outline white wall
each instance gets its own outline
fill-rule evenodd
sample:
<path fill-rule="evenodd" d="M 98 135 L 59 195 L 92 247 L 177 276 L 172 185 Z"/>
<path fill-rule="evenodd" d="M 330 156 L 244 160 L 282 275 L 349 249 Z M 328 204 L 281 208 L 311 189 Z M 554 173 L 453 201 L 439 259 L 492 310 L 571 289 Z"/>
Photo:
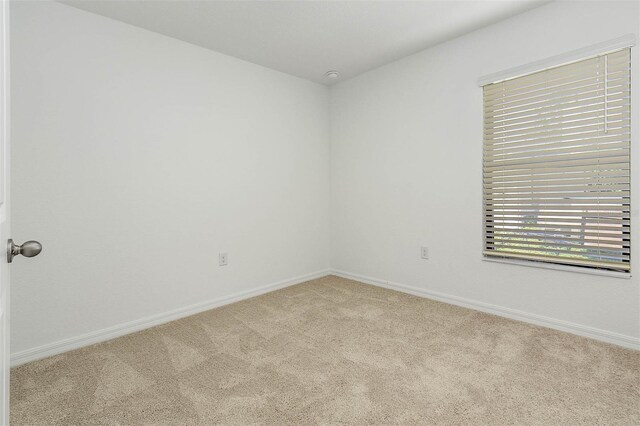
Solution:
<path fill-rule="evenodd" d="M 621 334 L 636 342 L 640 332 L 640 226 L 634 226 L 632 263 L 637 271 L 631 280 L 486 262 L 482 261 L 481 170 L 482 148 L 482 92 L 476 83 L 479 77 L 640 31 L 640 2 L 555 2 L 390 64 L 334 86 L 331 90 L 331 213 L 332 227 L 331 264 L 334 269 L 399 284 L 541 316 L 559 324 L 564 321 L 579 327 L 598 329 L 609 335 Z M 639 71 L 633 73 L 634 147 L 640 143 L 638 114 L 640 61 L 637 46 L 633 53 L 634 67 Z M 640 201 L 640 149 L 633 149 L 633 221 L 637 223 Z M 420 260 L 419 249 L 421 244 L 430 246 L 430 260 Z"/>
<path fill-rule="evenodd" d="M 329 267 L 329 190 L 328 91 L 325 87 L 124 24 L 55 3 L 12 2 L 13 237 L 17 242 L 38 238 L 45 247 L 38 259 L 17 258 L 12 267 L 12 354 L 128 322 L 325 269 Z M 229 266 L 218 267 L 218 252 L 229 253 Z"/>

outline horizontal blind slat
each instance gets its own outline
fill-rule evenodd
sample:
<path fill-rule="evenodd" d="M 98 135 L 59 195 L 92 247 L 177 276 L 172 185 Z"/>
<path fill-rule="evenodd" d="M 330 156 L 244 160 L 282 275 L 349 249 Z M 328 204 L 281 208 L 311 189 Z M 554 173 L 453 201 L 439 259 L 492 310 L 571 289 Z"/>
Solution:
<path fill-rule="evenodd" d="M 497 248 L 503 247 L 512 248 L 522 248 L 534 250 L 553 251 L 563 251 L 588 253 L 591 251 L 596 251 L 600 254 L 610 256 L 625 257 L 629 255 L 629 245 L 618 248 L 617 244 L 609 244 L 595 240 L 581 241 L 572 241 L 568 239 L 562 239 L 562 243 L 552 240 L 546 240 L 542 238 L 532 237 L 528 237 L 526 241 L 516 241 L 497 237 L 487 236 L 487 246 Z"/>
<path fill-rule="evenodd" d="M 599 124 L 603 124 L 606 120 L 607 124 L 620 123 L 627 121 L 629 107 L 614 109 L 608 109 L 607 112 L 603 111 L 597 111 L 582 115 L 578 117 L 574 116 L 562 116 L 558 115 L 556 119 L 532 122 L 526 124 L 521 126 L 512 126 L 509 128 L 504 128 L 485 130 L 484 134 L 488 139 L 497 140 L 518 135 L 536 134 L 542 130 L 547 131 L 559 129 L 571 129 L 588 125 Z"/>
<path fill-rule="evenodd" d="M 590 79 L 584 79 L 564 84 L 556 87 L 540 89 L 529 92 L 511 93 L 513 92 L 503 93 L 494 97 L 486 96 L 483 103 L 486 108 L 500 109 L 506 106 L 510 107 L 540 100 L 560 98 L 588 92 L 604 92 L 606 90 L 613 92 L 622 91 L 626 86 L 626 81 L 630 75 L 629 71 L 624 73 L 620 73 L 614 78 L 606 79 L 602 77 L 597 77 Z"/>
<path fill-rule="evenodd" d="M 623 155 L 608 155 L 604 153 L 600 156 L 595 155 L 585 156 L 589 158 L 578 158 L 566 160 L 562 159 L 556 159 L 552 161 L 540 161 L 532 162 L 516 160 L 512 161 L 506 161 L 499 164 L 489 163 L 484 165 L 485 172 L 513 172 L 517 170 L 534 169 L 544 169 L 549 167 L 558 168 L 561 166 L 573 167 L 571 166 L 602 165 L 610 165 L 612 169 L 618 163 L 629 164 L 629 155 L 628 152 Z"/>
<path fill-rule="evenodd" d="M 539 143 L 533 142 L 525 145 L 513 146 L 488 145 L 482 148 L 486 160 L 487 156 L 500 155 L 518 153 L 523 153 L 534 150 L 542 150 L 569 147 L 573 147 L 577 149 L 581 149 L 581 147 L 589 148 L 595 146 L 608 146 L 608 144 L 621 143 L 631 143 L 627 138 L 612 137 L 610 138 L 593 138 L 565 141 Z"/>
<path fill-rule="evenodd" d="M 563 167 L 548 167 L 546 168 L 503 170 L 487 171 L 483 171 L 485 182 L 522 181 L 527 178 L 532 181 L 552 179 L 562 175 L 557 171 L 562 171 Z M 630 167 L 628 164 L 620 163 L 614 166 L 606 164 L 590 164 L 572 167 L 564 172 L 566 177 L 588 176 L 601 177 L 609 177 L 630 176 Z"/>
<path fill-rule="evenodd" d="M 560 253 L 568 253 L 585 256 L 596 255 L 613 259 L 627 260 L 630 256 L 630 251 L 628 247 L 622 248 L 608 247 L 602 243 L 591 242 L 580 244 L 561 243 L 546 241 L 540 241 L 536 243 L 524 242 L 507 242 L 499 240 L 495 240 L 488 244 L 486 248 L 499 250 L 502 249 L 515 249 L 533 251 Z"/>
<path fill-rule="evenodd" d="M 603 108 L 605 104 L 604 96 L 600 93 L 582 99 L 560 104 L 556 102 L 550 101 L 527 108 L 520 109 L 498 114 L 486 114 L 484 120 L 484 124 L 489 126 L 493 125 L 498 126 L 517 123 L 521 119 L 529 120 L 533 117 L 542 120 L 552 115 L 561 113 L 568 114 L 572 114 L 581 111 L 587 111 L 596 107 Z M 606 104 L 616 107 L 630 105 L 631 101 L 629 93 L 608 94 Z"/>
<path fill-rule="evenodd" d="M 588 221 L 620 223 L 629 223 L 628 213 L 624 210 L 616 211 L 607 211 L 583 209 L 578 211 L 572 210 L 567 210 L 553 211 L 540 206 L 529 210 L 525 209 L 517 209 L 517 211 L 498 211 L 487 206 L 484 211 L 487 220 L 500 221 L 525 221 L 529 223 L 534 220 L 538 223 L 545 223 L 554 224 L 562 222 L 579 222 Z"/>
<path fill-rule="evenodd" d="M 593 70 L 585 69 L 575 73 L 564 75 L 554 79 L 546 80 L 542 80 L 534 84 L 516 87 L 509 89 L 503 87 L 499 87 L 492 90 L 488 89 L 485 94 L 485 99 L 495 99 L 504 97 L 506 92 L 510 95 L 515 94 L 534 94 L 540 91 L 548 91 L 562 88 L 569 84 L 577 82 L 605 81 L 612 81 L 627 77 L 630 72 L 630 68 L 628 63 L 622 63 L 615 66 L 610 66 L 609 71 L 606 76 L 602 72 L 598 74 L 598 69 L 595 74 Z"/>
<path fill-rule="evenodd" d="M 534 146 L 526 147 L 529 149 L 520 148 L 515 152 L 510 150 L 494 152 L 485 152 L 485 159 L 488 161 L 501 161 L 506 159 L 525 158 L 531 157 L 536 158 L 544 156 L 572 154 L 576 156 L 583 154 L 594 152 L 601 152 L 615 150 L 626 150 L 630 149 L 630 141 L 619 141 L 608 143 L 589 143 L 582 145 L 576 142 L 572 143 L 565 143 L 541 146 Z"/>
<path fill-rule="evenodd" d="M 495 250 L 485 250 L 484 254 L 491 257 L 496 257 L 511 258 L 527 260 L 542 261 L 552 263 L 568 265 L 584 266 L 596 268 L 602 268 L 627 271 L 629 271 L 630 267 L 629 263 L 619 262 L 611 262 L 595 260 L 581 259 L 574 259 L 566 257 L 562 257 L 551 255 L 547 256 L 541 255 L 520 253 L 516 251 L 507 251 L 499 252 Z"/>
<path fill-rule="evenodd" d="M 623 129 L 609 129 L 607 133 L 602 130 L 566 135 L 562 135 L 551 137 L 523 138 L 514 138 L 514 140 L 503 140 L 493 141 L 489 139 L 485 139 L 484 146 L 496 149 L 507 149 L 511 147 L 524 146 L 535 144 L 561 142 L 573 142 L 591 139 L 597 139 L 613 141 L 630 139 L 630 132 L 628 128 Z"/>
<path fill-rule="evenodd" d="M 559 180 L 566 179 L 577 179 L 581 180 L 598 179 L 630 179 L 630 172 L 629 168 L 623 169 L 605 169 L 597 164 L 596 167 L 590 166 L 586 166 L 586 168 L 573 168 L 571 172 L 547 172 L 544 170 L 536 170 L 519 172 L 512 174 L 506 174 L 498 175 L 494 173 L 488 173 L 484 175 L 484 184 L 513 184 L 517 183 L 519 184 L 528 183 L 533 186 L 540 180 L 540 185 L 551 184 Z"/>
<path fill-rule="evenodd" d="M 545 126 L 537 126 L 534 128 L 519 130 L 497 135 L 485 135 L 487 141 L 495 146 L 503 143 L 529 140 L 532 141 L 553 136 L 562 136 L 566 138 L 581 139 L 584 133 L 590 133 L 595 131 L 600 132 L 602 136 L 613 134 L 611 130 L 618 130 L 630 127 L 630 120 L 625 113 L 624 118 L 620 118 L 623 116 L 612 116 L 607 119 L 603 118 L 588 119 L 581 123 L 549 126 L 547 129 Z M 625 134 L 626 132 L 622 131 L 615 134 Z"/>
<path fill-rule="evenodd" d="M 487 102 L 483 103 L 485 111 L 496 113 L 504 113 L 507 111 L 511 111 L 528 108 L 537 107 L 552 102 L 558 104 L 564 104 L 570 102 L 587 99 L 591 97 L 603 97 L 605 88 L 604 83 L 601 85 L 591 85 L 582 87 L 580 91 L 574 91 L 567 89 L 562 91 L 539 95 L 531 98 L 525 97 L 521 99 L 513 99 L 507 102 L 502 102 L 498 100 L 491 102 Z M 626 84 L 620 82 L 607 88 L 609 94 L 630 94 L 630 87 Z"/>
<path fill-rule="evenodd" d="M 530 220 L 497 220 L 489 217 L 485 219 L 486 231 L 494 229 L 510 229 L 514 227 L 526 227 L 544 230 L 572 230 L 577 229 L 595 232 L 603 231 L 604 232 L 609 231 L 614 232 L 631 230 L 628 222 L 602 219 L 598 220 L 592 219 L 577 219 L 554 221 L 541 221 L 532 225 Z"/>
<path fill-rule="evenodd" d="M 549 98 L 516 105 L 504 105 L 497 108 L 492 108 L 484 106 L 485 113 L 492 117 L 487 119 L 490 122 L 497 122 L 511 118 L 516 114 L 527 113 L 534 113 L 552 110 L 561 111 L 569 110 L 574 107 L 580 102 L 585 104 L 596 103 L 604 103 L 604 96 L 603 90 L 596 90 L 566 97 L 554 98 Z M 630 88 L 626 88 L 617 93 L 609 92 L 607 96 L 607 100 L 616 101 L 626 101 L 630 102 Z"/>
<path fill-rule="evenodd" d="M 517 188 L 496 188 L 484 187 L 483 192 L 487 197 L 492 196 L 495 198 L 499 198 L 503 196 L 533 195 L 542 197 L 559 195 L 567 197 L 571 192 L 578 195 L 593 196 L 598 193 L 611 193 L 615 194 L 619 191 L 630 192 L 630 183 L 625 184 L 597 185 L 588 186 L 586 190 L 584 185 L 556 186 Z"/>
<path fill-rule="evenodd" d="M 563 188 L 570 187 L 581 188 L 587 186 L 593 186 L 597 187 L 604 186 L 613 186 L 625 184 L 630 184 L 630 177 L 613 177 L 601 178 L 590 176 L 591 177 L 567 179 L 566 177 L 553 180 L 538 180 L 535 184 L 528 180 L 508 182 L 487 182 L 483 184 L 484 190 L 489 190 L 498 191 L 511 189 L 516 190 L 529 188 L 542 191 L 548 188 Z"/>
<path fill-rule="evenodd" d="M 606 243 L 614 243 L 622 241 L 629 241 L 631 234 L 622 232 L 616 233 L 612 233 L 600 232 L 592 229 L 590 233 L 583 230 L 561 230 L 539 229 L 532 230 L 512 227 L 513 228 L 494 228 L 487 231 L 484 236 L 491 235 L 498 237 L 502 236 L 510 238 L 516 235 L 527 237 L 554 238 L 552 239 L 563 238 L 567 238 L 575 240 L 601 240 Z"/>
<path fill-rule="evenodd" d="M 497 135 L 515 131 L 522 131 L 539 126 L 548 126 L 558 124 L 571 123 L 575 123 L 583 120 L 597 118 L 602 119 L 620 114 L 626 114 L 630 109 L 630 104 L 620 101 L 614 106 L 608 103 L 606 112 L 603 107 L 605 103 L 591 104 L 586 107 L 575 110 L 549 113 L 543 117 L 539 116 L 529 116 L 507 122 L 497 121 L 489 125 L 485 123 L 485 135 Z"/>

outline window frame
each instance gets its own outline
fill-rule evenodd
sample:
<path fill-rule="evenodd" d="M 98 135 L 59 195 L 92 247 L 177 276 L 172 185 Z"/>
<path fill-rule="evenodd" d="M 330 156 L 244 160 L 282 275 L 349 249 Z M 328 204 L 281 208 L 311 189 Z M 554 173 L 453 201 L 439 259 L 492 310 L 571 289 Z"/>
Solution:
<path fill-rule="evenodd" d="M 585 60 L 635 46 L 636 38 L 635 34 L 628 34 L 618 38 L 539 61 L 534 62 L 482 77 L 477 80 L 483 105 L 484 103 L 484 93 L 483 86 L 531 74 L 553 68 Z M 627 279 L 632 278 L 632 270 L 626 271 L 619 271 L 586 266 L 573 265 L 541 260 L 513 258 L 485 255 L 485 204 L 483 172 L 484 168 L 484 150 L 480 158 L 481 166 L 480 186 L 482 195 L 481 212 L 481 221 L 482 225 L 480 230 L 482 245 L 481 256 L 483 261 L 554 270 Z M 631 125 L 632 129 L 630 137 L 631 147 L 637 142 L 637 131 L 633 128 L 638 125 L 634 120 L 633 110 L 637 110 L 635 92 L 634 75 L 640 71 L 634 71 L 634 61 L 635 49 L 631 49 L 631 107 Z M 634 264 L 633 269 L 637 267 L 633 261 L 633 254 L 636 250 L 637 244 L 634 243 L 635 207 L 638 203 L 634 199 L 638 190 L 637 185 L 632 185 L 630 203 L 630 243 L 632 255 L 629 260 Z M 632 172 L 630 177 L 633 183 L 634 158 L 632 153 L 628 159 Z M 482 131 L 482 142 L 480 146 L 484 146 L 484 131 Z M 484 121 L 484 110 L 482 116 Z"/>

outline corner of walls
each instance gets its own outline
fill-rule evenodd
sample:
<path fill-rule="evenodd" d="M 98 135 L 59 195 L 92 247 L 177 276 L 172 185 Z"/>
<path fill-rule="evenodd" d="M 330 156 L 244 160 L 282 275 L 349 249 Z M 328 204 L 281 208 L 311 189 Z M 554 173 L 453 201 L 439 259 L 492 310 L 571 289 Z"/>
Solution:
<path fill-rule="evenodd" d="M 628 280 L 481 261 L 481 173 L 482 95 L 475 82 L 479 77 L 599 43 L 632 32 L 637 34 L 640 26 L 640 6 L 637 2 L 589 3 L 553 2 L 357 76 L 331 87 L 331 211 L 332 247 L 331 267 L 334 274 L 565 331 L 637 349 L 640 336 L 640 273 Z M 640 103 L 640 75 L 633 72 L 633 105 Z M 632 167 L 635 182 L 640 175 L 640 150 L 635 150 Z M 430 246 L 430 260 L 419 260 L 419 246 L 424 242 Z M 640 115 L 634 114 L 634 141 L 640 141 Z M 640 246 L 640 227 L 633 227 L 633 247 Z M 640 265 L 640 250 L 634 250 L 632 262 Z M 637 45 L 634 49 L 634 66 L 640 64 Z M 639 217 L 635 207 L 633 221 Z"/>

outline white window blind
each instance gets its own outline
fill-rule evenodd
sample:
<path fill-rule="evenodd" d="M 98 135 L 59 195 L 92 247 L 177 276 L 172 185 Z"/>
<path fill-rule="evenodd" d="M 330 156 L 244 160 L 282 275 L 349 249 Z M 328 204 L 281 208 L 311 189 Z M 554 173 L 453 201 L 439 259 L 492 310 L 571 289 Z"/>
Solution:
<path fill-rule="evenodd" d="M 483 160 L 484 216 L 484 256 L 521 259 L 628 272 L 630 268 L 630 120 L 630 48 L 500 82 L 484 85 L 484 137 Z"/>

